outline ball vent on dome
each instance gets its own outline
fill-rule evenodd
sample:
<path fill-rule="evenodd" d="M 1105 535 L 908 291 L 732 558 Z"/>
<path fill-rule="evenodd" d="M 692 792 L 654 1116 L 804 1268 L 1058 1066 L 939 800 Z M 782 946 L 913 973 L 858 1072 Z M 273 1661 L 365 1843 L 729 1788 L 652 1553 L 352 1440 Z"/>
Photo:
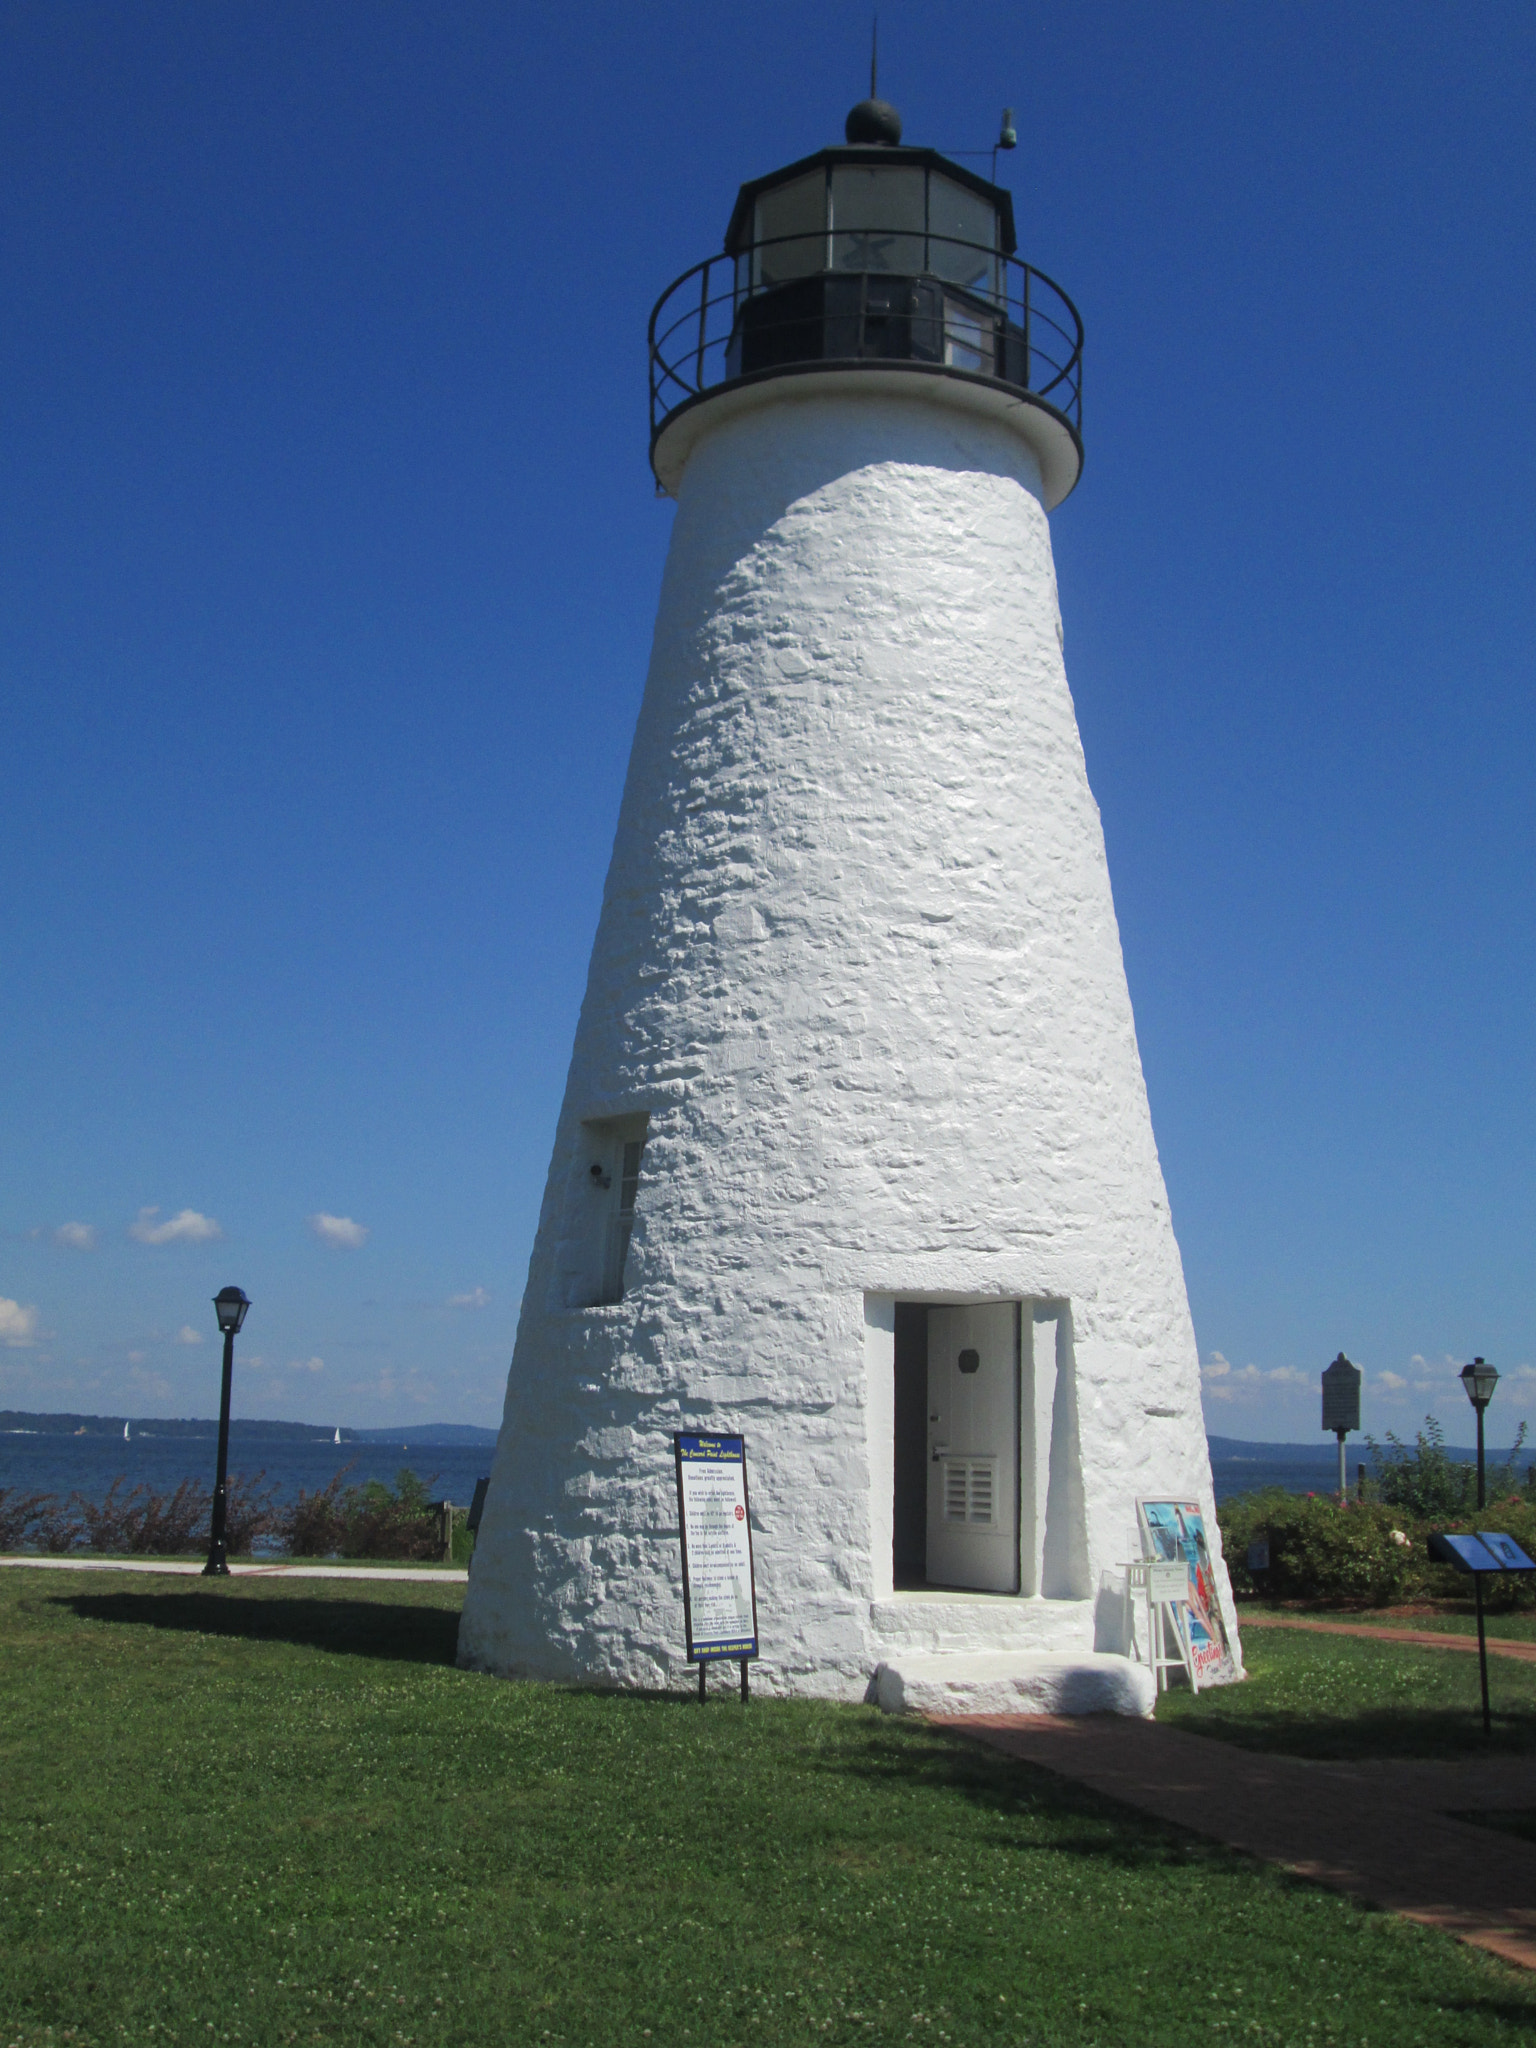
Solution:
<path fill-rule="evenodd" d="M 851 145 L 899 145 L 902 137 L 901 117 L 895 107 L 883 100 L 871 98 L 858 103 L 850 111 L 845 120 L 845 139 Z"/>

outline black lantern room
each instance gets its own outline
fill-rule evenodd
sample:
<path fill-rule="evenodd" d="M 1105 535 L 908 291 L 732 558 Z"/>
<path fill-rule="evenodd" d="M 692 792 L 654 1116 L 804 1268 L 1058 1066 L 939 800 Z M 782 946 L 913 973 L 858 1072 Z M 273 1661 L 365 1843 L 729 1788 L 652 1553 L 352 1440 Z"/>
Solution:
<path fill-rule="evenodd" d="M 854 108 L 846 123 L 847 140 L 742 186 L 727 229 L 724 255 L 694 267 L 663 294 L 651 321 L 652 453 L 677 415 L 725 390 L 772 376 L 894 367 L 967 381 L 1042 410 L 1071 440 L 1058 461 L 1053 503 L 1071 487 L 1081 463 L 1081 320 L 1060 287 L 1018 258 L 1011 194 L 930 149 L 904 147 L 896 110 L 873 99 Z"/>

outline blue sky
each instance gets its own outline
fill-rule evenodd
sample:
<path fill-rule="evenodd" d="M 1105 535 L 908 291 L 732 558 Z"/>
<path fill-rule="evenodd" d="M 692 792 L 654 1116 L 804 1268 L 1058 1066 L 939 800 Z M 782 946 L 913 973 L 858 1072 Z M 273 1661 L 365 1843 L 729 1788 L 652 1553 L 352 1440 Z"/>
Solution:
<path fill-rule="evenodd" d="M 835 138 L 867 75 L 866 6 L 553 10 L 470 4 L 10 0 L 0 11 L 1 676 L 6 762 L 0 817 L 0 1404 L 211 1413 L 217 1395 L 210 1295 L 229 1278 L 252 1294 L 236 1409 L 328 1421 L 495 1420 L 643 674 L 670 519 L 646 468 L 644 323 L 662 287 L 719 244 L 737 183 Z M 1524 5 L 901 5 L 881 6 L 882 83 L 915 141 L 984 149 L 1011 103 L 1020 250 L 1072 293 L 1087 323 L 1084 481 L 1053 521 L 1073 689 L 1106 834 L 1144 1063 L 1217 1430 L 1283 1439 L 1316 1433 L 1316 1373 L 1342 1347 L 1367 1368 L 1366 1425 L 1403 1430 L 1431 1407 L 1467 1439 L 1453 1365 L 1480 1351 L 1505 1369 L 1493 1436 L 1536 1403 L 1536 1111 L 1533 1107 L 1536 449 L 1533 97 L 1536 16 Z"/>

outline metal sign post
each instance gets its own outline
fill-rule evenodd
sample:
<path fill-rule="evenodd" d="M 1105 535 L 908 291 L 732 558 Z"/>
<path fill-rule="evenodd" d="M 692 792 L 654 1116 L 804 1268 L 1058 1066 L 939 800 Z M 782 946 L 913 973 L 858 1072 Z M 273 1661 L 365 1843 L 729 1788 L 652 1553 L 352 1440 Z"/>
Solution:
<path fill-rule="evenodd" d="M 707 1664 L 715 1660 L 740 1662 L 740 1695 L 744 1704 L 749 1699 L 749 1663 L 759 1655 L 754 1572 L 744 1439 L 736 1435 L 712 1435 L 678 1432 L 674 1437 L 682 1557 L 686 1657 L 699 1665 L 699 1698 L 705 1699 Z"/>
<path fill-rule="evenodd" d="M 1504 1571 L 1521 1572 L 1536 1570 L 1536 1565 L 1506 1533 L 1481 1531 L 1474 1534 L 1433 1533 L 1428 1539 L 1427 1547 L 1430 1558 L 1473 1577 L 1474 1582 L 1480 1667 L 1482 1714 L 1485 1737 L 1492 1734 L 1483 1599 L 1483 1577 Z"/>

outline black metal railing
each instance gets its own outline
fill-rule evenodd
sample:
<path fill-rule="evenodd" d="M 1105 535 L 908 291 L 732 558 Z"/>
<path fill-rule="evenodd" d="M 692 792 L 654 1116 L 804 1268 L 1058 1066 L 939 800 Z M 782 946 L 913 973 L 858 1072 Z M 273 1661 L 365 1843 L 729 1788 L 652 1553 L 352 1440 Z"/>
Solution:
<path fill-rule="evenodd" d="M 652 441 L 673 413 L 704 394 L 733 382 L 810 364 L 915 363 L 1022 390 L 1052 408 L 1080 437 L 1083 329 L 1076 307 L 1055 282 L 1032 266 L 988 248 L 937 236 L 862 235 L 841 227 L 836 234 L 783 236 L 699 263 L 671 284 L 653 310 L 648 333 Z M 885 241 L 899 261 L 907 242 L 917 244 L 923 268 L 854 268 L 852 259 Z"/>

